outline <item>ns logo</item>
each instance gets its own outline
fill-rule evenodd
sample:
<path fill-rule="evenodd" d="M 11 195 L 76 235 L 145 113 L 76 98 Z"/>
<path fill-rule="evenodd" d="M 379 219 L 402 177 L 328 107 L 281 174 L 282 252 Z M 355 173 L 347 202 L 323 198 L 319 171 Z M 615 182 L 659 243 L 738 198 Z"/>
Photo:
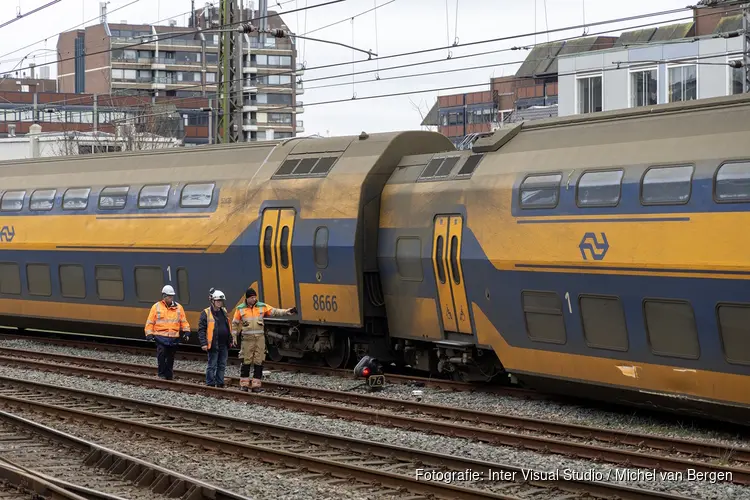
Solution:
<path fill-rule="evenodd" d="M 14 226 L 3 226 L 0 230 L 0 242 L 6 242 L 10 243 L 13 239 L 16 233 L 15 234 Z"/>
<path fill-rule="evenodd" d="M 579 249 L 581 253 L 583 260 L 588 260 L 587 252 L 593 260 L 598 261 L 603 260 L 609 248 L 608 240 L 604 232 L 599 233 L 601 237 L 601 242 L 596 234 L 597 233 L 590 232 L 585 233 L 579 245 Z"/>

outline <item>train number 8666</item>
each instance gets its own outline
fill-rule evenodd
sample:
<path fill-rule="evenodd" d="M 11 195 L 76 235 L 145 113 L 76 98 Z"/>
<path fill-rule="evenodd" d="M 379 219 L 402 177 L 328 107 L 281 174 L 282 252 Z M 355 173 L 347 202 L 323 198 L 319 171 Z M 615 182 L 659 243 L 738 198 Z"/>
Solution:
<path fill-rule="evenodd" d="M 337 299 L 336 295 L 317 295 L 313 294 L 313 309 L 317 311 L 330 311 L 335 312 L 338 310 Z"/>

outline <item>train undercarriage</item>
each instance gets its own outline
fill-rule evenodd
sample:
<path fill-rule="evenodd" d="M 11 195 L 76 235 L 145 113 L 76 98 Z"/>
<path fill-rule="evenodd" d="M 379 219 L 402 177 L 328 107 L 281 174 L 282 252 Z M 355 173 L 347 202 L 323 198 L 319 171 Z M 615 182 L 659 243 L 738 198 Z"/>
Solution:
<path fill-rule="evenodd" d="M 375 335 L 359 331 L 333 327 L 331 328 L 293 324 L 283 320 L 266 319 L 266 335 L 268 358 L 273 361 L 292 359 L 322 360 L 330 368 L 350 368 L 365 355 L 373 356 L 384 365 L 389 365 L 401 369 L 407 369 L 466 382 L 487 382 L 501 378 L 505 373 L 502 365 L 492 350 L 478 348 L 472 343 L 447 341 L 429 342 L 407 339 L 395 339 L 386 335 Z"/>

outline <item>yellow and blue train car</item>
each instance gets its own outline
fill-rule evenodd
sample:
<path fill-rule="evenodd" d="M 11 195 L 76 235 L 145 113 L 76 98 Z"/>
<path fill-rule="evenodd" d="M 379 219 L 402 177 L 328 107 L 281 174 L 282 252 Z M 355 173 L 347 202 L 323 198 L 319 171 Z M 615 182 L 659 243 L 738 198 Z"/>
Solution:
<path fill-rule="evenodd" d="M 403 336 L 405 346 L 422 353 L 414 358 L 420 366 L 485 374 L 502 369 L 527 382 L 582 395 L 584 388 L 601 398 L 660 405 L 714 414 L 717 405 L 732 411 L 750 405 L 750 236 L 745 227 L 750 221 L 750 96 L 729 97 L 525 123 L 501 129 L 475 143 L 472 151 L 406 156 L 382 192 L 380 263 L 391 337 Z M 487 348 L 495 352 L 497 360 L 487 355 Z"/>
<path fill-rule="evenodd" d="M 354 342 L 368 343 L 367 334 L 386 343 L 385 316 L 377 271 L 378 194 L 403 155 L 452 149 L 450 141 L 439 134 L 418 131 L 325 139 L 294 139 L 278 142 L 3 162 L 0 166 L 2 181 L 0 196 L 0 324 L 18 327 L 142 338 L 147 313 L 165 283 L 173 284 L 193 329 L 197 328 L 200 311 L 208 305 L 208 288 L 215 287 L 239 304 L 248 286 L 255 286 L 264 301 L 276 307 L 298 307 L 299 315 L 291 320 L 268 325 L 270 356 L 302 357 L 305 353 L 322 354 L 333 367 L 347 364 Z"/>

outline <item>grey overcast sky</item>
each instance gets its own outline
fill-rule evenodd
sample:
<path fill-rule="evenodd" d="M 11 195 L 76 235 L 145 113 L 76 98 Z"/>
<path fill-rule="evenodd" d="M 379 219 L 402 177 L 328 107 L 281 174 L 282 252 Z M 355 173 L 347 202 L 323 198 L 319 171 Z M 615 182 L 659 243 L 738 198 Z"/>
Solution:
<path fill-rule="evenodd" d="M 270 8 L 279 12 L 289 28 L 300 35 L 343 19 L 339 24 L 314 32 L 311 36 L 375 51 L 382 56 L 445 46 L 454 42 L 464 43 L 578 25 L 584 22 L 591 23 L 685 7 L 689 3 L 684 0 L 630 0 L 623 2 L 608 0 L 397 0 L 351 21 L 352 16 L 391 0 L 350 0 L 297 13 L 283 14 L 290 10 L 323 3 L 327 0 L 277 0 L 269 0 Z M 421 118 L 417 106 L 425 113 L 440 95 L 488 89 L 489 77 L 512 75 L 520 65 L 507 63 L 523 60 L 528 51 L 520 50 L 424 65 L 418 63 L 449 57 L 447 49 L 418 55 L 346 65 L 327 69 L 308 69 L 303 76 L 306 92 L 298 98 L 305 103 L 305 111 L 297 118 L 304 121 L 305 134 L 343 135 L 419 128 Z M 59 3 L 0 28 L 0 71 L 27 67 L 29 62 L 51 63 L 51 75 L 56 75 L 56 53 L 39 49 L 56 49 L 57 34 L 98 16 L 100 0 L 63 0 Z M 176 19 L 179 25 L 186 25 L 191 5 L 189 0 L 109 0 L 109 22 L 152 23 L 167 25 L 169 19 Z M 324 43 L 299 41 L 298 57 L 308 68 L 366 58 L 346 48 Z M 546 34 L 452 49 L 452 57 L 548 41 Z M 0 5 L 0 24 L 47 3 L 51 0 L 1 0 Z M 692 13 L 686 10 L 677 14 L 588 28 L 593 35 L 610 29 L 615 34 L 629 27 L 651 22 L 682 22 Z M 470 88 L 320 105 L 314 103 L 358 97 L 450 87 L 475 83 L 486 85 Z M 374 82 L 377 73 L 382 80 L 389 77 L 454 69 L 451 73 Z M 581 35 L 581 29 L 549 34 L 549 40 Z M 414 65 L 408 68 L 386 71 L 387 66 Z M 355 76 L 352 86 L 352 70 L 373 72 Z M 312 79 L 336 75 L 341 77 L 317 81 Z M 196 7 L 204 6 L 206 0 L 195 0 Z M 492 67 L 462 70 L 470 67 L 492 65 Z M 113 11 L 133 1 L 134 5 Z M 318 89 L 312 87 L 343 83 Z M 38 41 L 35 45 L 10 53 Z"/>

